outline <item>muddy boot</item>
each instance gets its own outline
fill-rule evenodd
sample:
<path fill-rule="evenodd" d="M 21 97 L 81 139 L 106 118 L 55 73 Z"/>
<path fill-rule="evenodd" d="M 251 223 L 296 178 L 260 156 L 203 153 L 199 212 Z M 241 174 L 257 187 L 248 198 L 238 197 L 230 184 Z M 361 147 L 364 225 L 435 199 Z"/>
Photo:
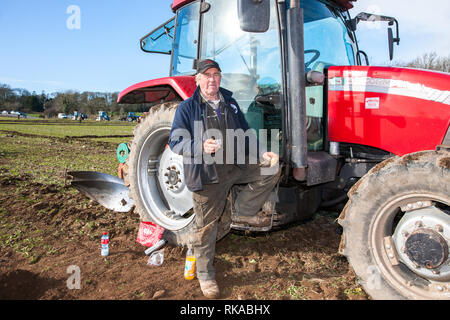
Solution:
<path fill-rule="evenodd" d="M 233 216 L 233 223 L 239 225 L 255 227 L 266 227 L 270 226 L 271 222 L 271 216 L 269 216 L 262 213 L 264 212 L 260 212 L 256 215 L 252 216 Z"/>
<path fill-rule="evenodd" d="M 220 294 L 219 288 L 217 283 L 216 280 L 199 280 L 201 289 L 203 294 L 206 298 L 212 299 L 216 299 L 219 298 Z"/>

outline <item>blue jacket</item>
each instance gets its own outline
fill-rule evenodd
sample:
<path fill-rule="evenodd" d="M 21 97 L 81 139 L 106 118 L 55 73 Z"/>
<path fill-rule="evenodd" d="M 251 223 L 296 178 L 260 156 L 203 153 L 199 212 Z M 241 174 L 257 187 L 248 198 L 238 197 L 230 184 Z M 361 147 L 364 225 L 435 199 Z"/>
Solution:
<path fill-rule="evenodd" d="M 202 98 L 199 91 L 199 86 L 191 97 L 180 103 L 176 111 L 171 130 L 169 140 L 169 145 L 172 151 L 178 154 L 183 155 L 185 183 L 190 191 L 198 191 L 203 189 L 203 184 L 208 184 L 219 183 L 215 163 L 209 164 L 202 160 L 203 148 L 203 132 L 208 129 L 206 124 L 207 104 Z M 227 125 L 227 129 L 242 129 L 244 132 L 250 128 L 236 101 L 232 97 L 232 92 L 220 87 L 220 92 L 224 98 L 226 106 L 224 112 Z M 241 167 L 245 167 L 245 165 L 237 165 Z"/>

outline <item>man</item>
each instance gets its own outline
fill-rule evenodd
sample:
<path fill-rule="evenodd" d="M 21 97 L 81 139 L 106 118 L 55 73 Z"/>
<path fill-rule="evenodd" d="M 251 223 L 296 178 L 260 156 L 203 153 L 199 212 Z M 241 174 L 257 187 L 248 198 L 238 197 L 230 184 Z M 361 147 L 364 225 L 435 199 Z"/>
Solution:
<path fill-rule="evenodd" d="M 230 141 L 235 140 L 235 136 L 230 136 L 229 132 L 246 132 L 249 128 L 248 124 L 236 101 L 232 97 L 232 92 L 220 87 L 221 79 L 221 70 L 217 62 L 207 59 L 198 62 L 196 80 L 197 88 L 190 98 L 180 103 L 177 109 L 170 134 L 169 145 L 172 150 L 179 154 L 183 154 L 185 179 L 186 185 L 193 193 L 195 220 L 195 225 L 191 243 L 197 263 L 197 274 L 203 294 L 208 298 L 219 298 L 220 292 L 215 277 L 215 270 L 213 264 L 218 225 L 219 220 L 223 218 L 227 197 L 231 188 L 235 184 L 247 184 L 246 188 L 239 192 L 234 203 L 237 217 L 233 219 L 233 223 L 260 227 L 269 226 L 271 222 L 271 217 L 258 214 L 269 195 L 278 181 L 280 170 L 271 175 L 261 175 L 261 167 L 257 164 L 239 163 L 237 150 L 244 150 L 247 161 L 249 145 L 237 146 Z M 278 165 L 278 155 L 272 152 L 264 152 L 260 150 L 265 164 L 270 163 L 270 167 Z M 200 134 L 194 129 L 199 127 L 202 129 Z M 200 145 L 200 155 L 197 149 Z M 198 161 L 199 154 L 202 160 Z"/>

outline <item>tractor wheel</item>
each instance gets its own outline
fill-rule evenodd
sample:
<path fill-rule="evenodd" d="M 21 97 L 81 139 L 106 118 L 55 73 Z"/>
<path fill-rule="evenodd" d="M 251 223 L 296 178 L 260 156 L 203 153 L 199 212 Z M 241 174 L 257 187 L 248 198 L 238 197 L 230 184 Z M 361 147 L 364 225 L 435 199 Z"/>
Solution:
<path fill-rule="evenodd" d="M 135 128 L 129 156 L 126 161 L 127 168 L 124 180 L 129 184 L 130 194 L 135 203 L 135 211 L 139 214 L 142 221 L 151 221 L 165 228 L 164 238 L 170 243 L 176 245 L 188 245 L 189 237 L 194 224 L 194 219 L 192 193 L 186 188 L 183 170 L 183 157 L 173 153 L 168 146 L 168 141 L 171 128 L 178 102 L 174 103 L 165 103 L 152 107 L 147 115 L 141 118 L 140 122 Z M 224 237 L 228 232 L 230 228 L 219 225 L 218 239 Z"/>
<path fill-rule="evenodd" d="M 437 151 L 423 151 L 389 159 L 372 168 L 348 193 L 349 199 L 339 218 L 339 222 L 343 227 L 343 236 L 341 241 L 340 252 L 346 256 L 366 292 L 374 299 L 450 299 L 450 265 L 448 257 L 449 251 L 450 227 L 450 151 L 441 149 Z"/>

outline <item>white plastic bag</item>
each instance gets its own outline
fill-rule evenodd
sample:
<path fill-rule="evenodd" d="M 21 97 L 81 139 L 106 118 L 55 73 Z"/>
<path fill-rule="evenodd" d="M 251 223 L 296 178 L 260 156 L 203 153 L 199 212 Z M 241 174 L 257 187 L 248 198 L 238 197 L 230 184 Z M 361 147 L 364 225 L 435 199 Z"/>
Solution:
<path fill-rule="evenodd" d="M 161 266 L 163 264 L 164 258 L 164 249 L 160 249 L 162 250 L 155 251 L 151 254 L 148 260 L 147 265 L 157 266 Z"/>

